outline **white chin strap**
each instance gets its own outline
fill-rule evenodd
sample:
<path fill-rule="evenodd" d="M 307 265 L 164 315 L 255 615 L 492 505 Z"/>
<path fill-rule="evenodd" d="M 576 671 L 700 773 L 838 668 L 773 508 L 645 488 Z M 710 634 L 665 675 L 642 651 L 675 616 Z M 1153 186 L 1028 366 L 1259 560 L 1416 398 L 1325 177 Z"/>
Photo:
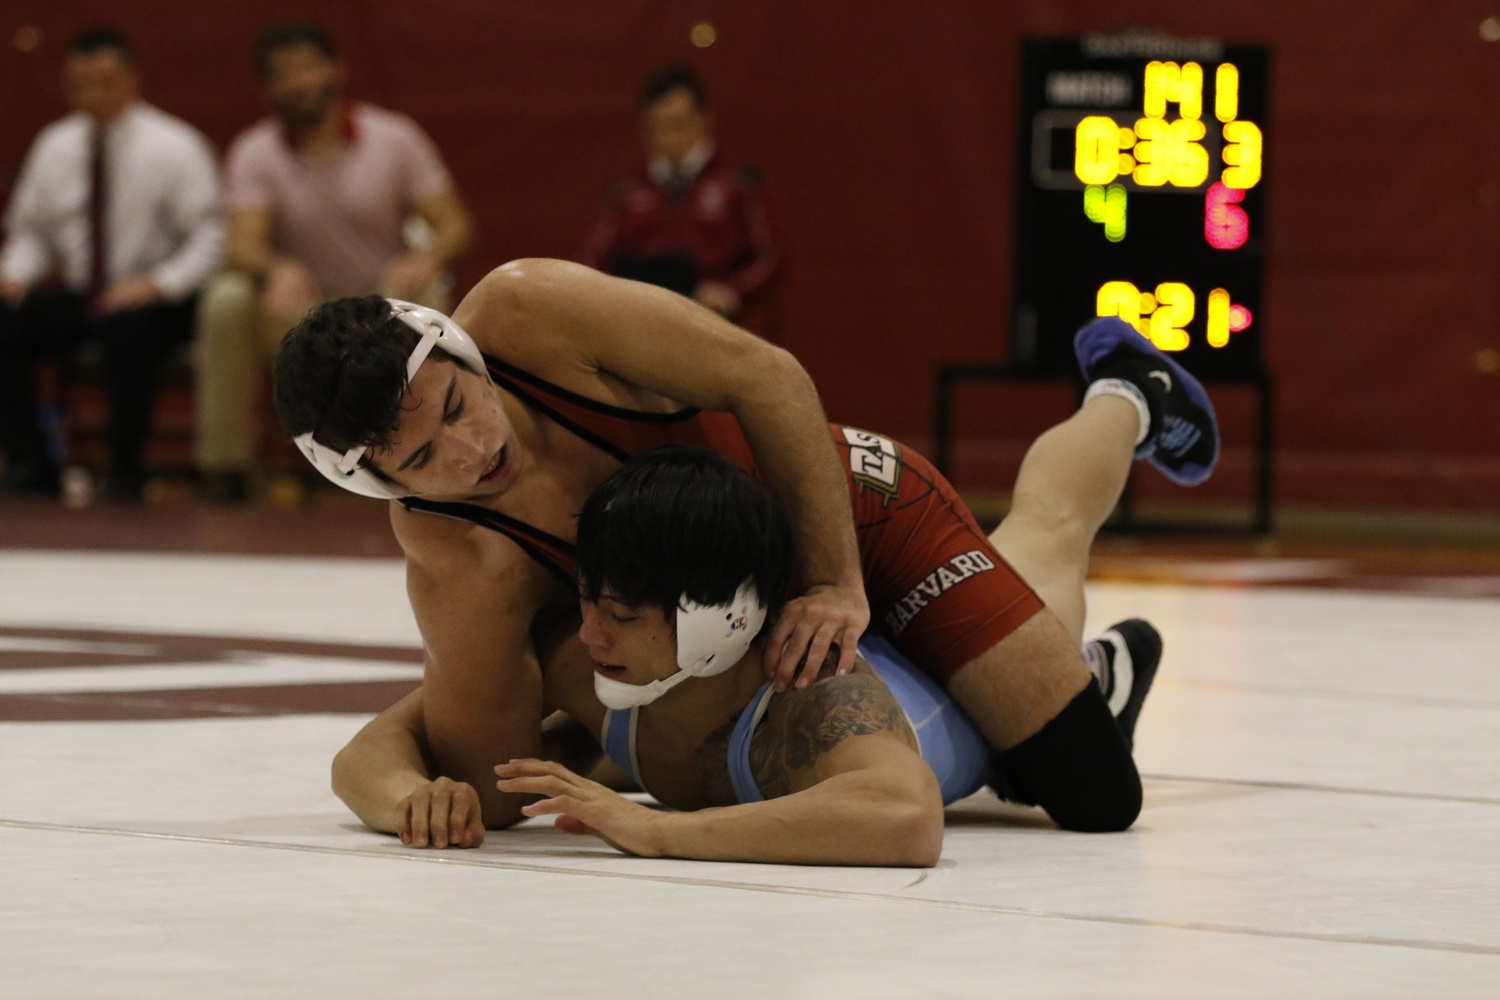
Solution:
<path fill-rule="evenodd" d="M 483 355 L 469 334 L 449 317 L 434 309 L 401 300 L 387 299 L 396 317 L 421 335 L 408 360 L 406 370 L 406 386 L 410 383 L 435 346 L 441 346 L 444 351 L 475 373 L 488 377 Z M 314 440 L 312 431 L 293 438 L 304 455 L 325 478 L 348 491 L 378 499 L 398 499 L 407 494 L 360 465 L 369 445 L 358 445 L 343 452 L 336 451 Z"/>
<path fill-rule="evenodd" d="M 748 652 L 750 645 L 765 623 L 766 611 L 750 581 L 743 582 L 729 603 L 718 605 L 699 605 L 685 598 L 680 600 L 676 616 L 678 673 L 639 686 L 594 674 L 595 693 L 602 704 L 613 710 L 631 709 L 649 704 L 688 678 L 713 676 L 731 668 Z"/>
<path fill-rule="evenodd" d="M 596 696 L 605 707 L 612 710 L 625 710 L 637 708 L 652 703 L 674 687 L 693 676 L 680 670 L 675 674 L 667 678 L 653 681 L 643 685 L 635 685 L 603 676 L 595 671 L 594 682 Z"/>

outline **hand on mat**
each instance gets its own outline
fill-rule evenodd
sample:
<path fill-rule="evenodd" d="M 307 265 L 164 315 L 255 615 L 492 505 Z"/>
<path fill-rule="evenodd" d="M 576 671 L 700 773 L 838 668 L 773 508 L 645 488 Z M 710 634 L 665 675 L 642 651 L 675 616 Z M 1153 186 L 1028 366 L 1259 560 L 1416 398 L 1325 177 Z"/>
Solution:
<path fill-rule="evenodd" d="M 403 817 L 397 825 L 397 832 L 404 845 L 440 848 L 451 847 L 470 848 L 479 846 L 485 837 L 481 808 L 477 792 L 471 785 L 442 777 L 421 786 L 401 801 L 399 808 Z"/>
<path fill-rule="evenodd" d="M 778 692 L 791 687 L 804 688 L 817 679 L 828 658 L 837 675 L 848 674 L 854 667 L 857 643 L 869 622 L 869 607 L 862 589 L 827 585 L 812 587 L 805 595 L 787 603 L 768 644 L 765 664 L 767 676 L 773 678 Z"/>
<path fill-rule="evenodd" d="M 582 777 L 558 763 L 533 759 L 517 759 L 496 767 L 497 787 L 504 792 L 542 795 L 547 798 L 523 807 L 521 811 L 528 816 L 557 815 L 557 828 L 571 834 L 593 834 L 620 851 L 647 857 L 661 856 L 662 849 L 656 828 L 657 812 L 633 802 L 601 784 Z"/>

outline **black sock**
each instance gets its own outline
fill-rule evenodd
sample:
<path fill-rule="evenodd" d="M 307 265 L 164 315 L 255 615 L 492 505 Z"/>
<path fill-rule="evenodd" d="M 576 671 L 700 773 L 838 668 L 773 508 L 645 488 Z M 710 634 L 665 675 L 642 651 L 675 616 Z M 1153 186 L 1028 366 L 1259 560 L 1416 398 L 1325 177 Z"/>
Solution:
<path fill-rule="evenodd" d="M 1089 381 L 1113 378 L 1128 382 L 1142 393 L 1145 398 L 1150 414 L 1150 426 L 1145 440 L 1153 440 L 1162 429 L 1167 406 L 1167 388 L 1159 379 L 1151 377 L 1148 373 L 1161 370 L 1162 365 L 1158 360 L 1127 346 L 1121 346 L 1099 360 L 1089 371 Z"/>
<path fill-rule="evenodd" d="M 1042 806 L 1061 828 L 1081 832 L 1117 832 L 1131 827 L 1142 806 L 1142 785 L 1128 745 L 1096 683 L 1091 681 L 1061 712 L 1027 740 L 994 756 L 995 766 L 1021 800 Z"/>

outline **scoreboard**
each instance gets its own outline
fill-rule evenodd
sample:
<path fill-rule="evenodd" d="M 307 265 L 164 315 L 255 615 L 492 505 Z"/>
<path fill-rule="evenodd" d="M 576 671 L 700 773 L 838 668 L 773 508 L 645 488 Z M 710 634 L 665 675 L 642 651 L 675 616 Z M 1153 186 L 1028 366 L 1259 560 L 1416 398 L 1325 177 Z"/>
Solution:
<path fill-rule="evenodd" d="M 1073 372 L 1072 336 L 1091 316 L 1118 315 L 1203 377 L 1253 378 L 1260 372 L 1259 321 L 1262 265 L 1267 233 L 1264 201 L 1268 54 L 1266 48 L 1136 33 L 1022 41 L 1013 365 L 1020 369 L 1053 376 Z"/>

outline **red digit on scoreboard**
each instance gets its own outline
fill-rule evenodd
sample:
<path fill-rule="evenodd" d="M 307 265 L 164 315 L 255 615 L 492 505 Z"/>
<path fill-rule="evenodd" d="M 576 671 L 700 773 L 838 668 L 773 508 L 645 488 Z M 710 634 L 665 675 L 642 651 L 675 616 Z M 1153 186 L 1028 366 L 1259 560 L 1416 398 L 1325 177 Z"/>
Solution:
<path fill-rule="evenodd" d="M 1221 182 L 1215 182 L 1208 190 L 1205 197 L 1205 212 L 1204 233 L 1209 244 L 1217 249 L 1230 250 L 1243 246 L 1248 238 L 1249 222 L 1248 215 L 1238 204 L 1245 196 L 1244 190 L 1228 187 Z"/>

